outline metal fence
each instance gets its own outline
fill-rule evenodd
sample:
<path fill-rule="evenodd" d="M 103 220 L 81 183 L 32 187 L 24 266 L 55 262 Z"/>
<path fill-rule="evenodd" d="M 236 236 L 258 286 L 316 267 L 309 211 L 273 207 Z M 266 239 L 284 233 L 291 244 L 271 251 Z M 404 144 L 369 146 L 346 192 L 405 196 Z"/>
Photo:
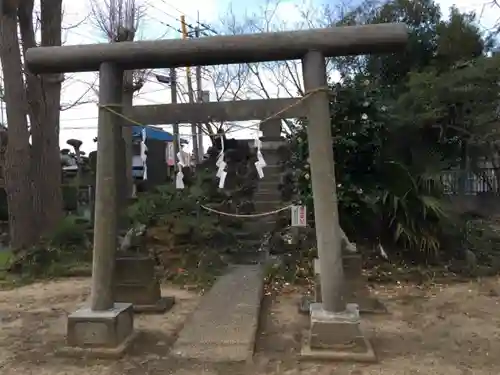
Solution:
<path fill-rule="evenodd" d="M 492 168 L 482 168 L 474 172 L 459 170 L 451 170 L 443 171 L 441 175 L 441 180 L 446 194 L 453 195 L 460 194 L 462 190 L 459 185 L 463 182 L 463 194 L 468 195 L 476 195 L 482 193 L 499 193 L 499 185 L 497 180 L 497 176 L 500 176 L 500 169 Z"/>

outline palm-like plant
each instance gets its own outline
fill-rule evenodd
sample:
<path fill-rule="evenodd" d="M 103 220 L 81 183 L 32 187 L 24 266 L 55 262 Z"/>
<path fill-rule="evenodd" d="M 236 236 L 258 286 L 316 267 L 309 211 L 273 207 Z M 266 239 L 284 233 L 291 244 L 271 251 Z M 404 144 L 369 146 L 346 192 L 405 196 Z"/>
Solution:
<path fill-rule="evenodd" d="M 440 170 L 431 164 L 423 163 L 419 166 L 409 166 L 397 161 L 389 161 L 384 163 L 384 175 L 379 192 L 375 200 L 376 211 L 388 234 L 392 236 L 394 243 L 401 245 L 404 250 L 411 251 L 416 250 L 425 253 L 421 255 L 436 257 L 440 249 L 441 229 L 442 223 L 451 216 L 441 193 L 443 191 L 440 178 Z"/>

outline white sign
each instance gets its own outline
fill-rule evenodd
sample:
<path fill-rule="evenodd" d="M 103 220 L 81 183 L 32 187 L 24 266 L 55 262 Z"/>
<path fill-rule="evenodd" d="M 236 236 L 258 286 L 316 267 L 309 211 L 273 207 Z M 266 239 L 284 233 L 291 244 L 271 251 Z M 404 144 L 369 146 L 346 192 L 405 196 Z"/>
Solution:
<path fill-rule="evenodd" d="M 305 227 L 307 226 L 306 213 L 306 207 L 304 206 L 292 206 L 291 209 L 291 225 L 294 227 Z"/>

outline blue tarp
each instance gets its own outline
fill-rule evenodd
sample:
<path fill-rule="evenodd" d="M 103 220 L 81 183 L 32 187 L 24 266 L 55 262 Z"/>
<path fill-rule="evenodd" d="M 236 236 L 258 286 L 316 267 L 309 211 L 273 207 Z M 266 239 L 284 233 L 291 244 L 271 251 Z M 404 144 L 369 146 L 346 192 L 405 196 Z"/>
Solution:
<path fill-rule="evenodd" d="M 169 142 L 173 141 L 173 137 L 172 134 L 161 129 L 157 129 L 150 127 L 145 127 L 146 129 L 146 137 L 149 138 L 164 141 Z M 133 137 L 141 137 L 142 135 L 141 130 L 145 128 L 141 126 L 133 126 L 132 131 Z"/>

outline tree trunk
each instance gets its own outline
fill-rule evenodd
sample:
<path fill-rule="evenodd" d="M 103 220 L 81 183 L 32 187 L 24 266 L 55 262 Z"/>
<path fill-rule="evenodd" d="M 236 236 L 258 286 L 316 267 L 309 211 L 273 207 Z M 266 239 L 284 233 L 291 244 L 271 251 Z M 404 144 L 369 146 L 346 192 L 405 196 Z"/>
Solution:
<path fill-rule="evenodd" d="M 28 114 L 30 119 L 32 142 L 32 173 L 35 187 L 34 191 L 33 202 L 37 220 L 37 226 L 40 235 L 50 234 L 59 223 L 63 216 L 63 210 L 61 184 L 59 138 L 60 96 L 62 75 L 51 75 L 35 76 L 26 70 L 26 93 L 28 101 Z M 41 37 L 43 46 L 50 46 L 61 45 L 62 0 L 41 0 Z M 33 6 L 34 0 L 23 0 L 19 10 L 19 19 L 22 43 L 24 53 L 29 48 L 36 47 L 35 34 L 33 26 Z"/>
<path fill-rule="evenodd" d="M 4 99 L 6 103 L 6 112 L 8 124 L 8 139 L 5 166 L 6 187 L 8 200 L 11 247 L 17 249 L 33 245 L 37 239 L 37 235 L 33 221 L 35 217 L 33 210 L 32 197 L 31 163 L 28 125 L 26 115 L 27 104 L 23 78 L 21 58 L 17 29 L 17 11 L 11 9 L 10 11 L 2 14 L 0 24 L 0 57 L 3 69 L 4 83 Z"/>

